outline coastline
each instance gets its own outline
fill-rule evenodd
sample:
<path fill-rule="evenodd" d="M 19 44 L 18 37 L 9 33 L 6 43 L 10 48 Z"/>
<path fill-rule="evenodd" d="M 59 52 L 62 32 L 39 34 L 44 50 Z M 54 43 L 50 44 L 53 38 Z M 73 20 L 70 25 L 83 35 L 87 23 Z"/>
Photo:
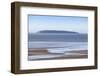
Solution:
<path fill-rule="evenodd" d="M 45 60 L 58 59 L 75 59 L 84 58 L 88 58 L 88 50 L 75 50 L 67 51 L 63 53 L 51 53 L 47 51 L 49 50 L 45 49 L 28 49 L 28 59 L 29 61 L 36 60 Z"/>

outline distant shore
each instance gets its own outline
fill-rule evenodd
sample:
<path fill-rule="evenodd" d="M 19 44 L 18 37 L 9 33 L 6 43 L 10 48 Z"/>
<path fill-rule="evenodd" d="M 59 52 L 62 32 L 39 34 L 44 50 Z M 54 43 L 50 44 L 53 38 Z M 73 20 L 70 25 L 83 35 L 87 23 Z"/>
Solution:
<path fill-rule="evenodd" d="M 88 58 L 88 50 L 77 50 L 67 51 L 64 53 L 51 53 L 47 51 L 49 50 L 45 49 L 28 49 L 28 60 L 31 60 L 29 61 L 34 60 L 45 60 L 58 59 L 71 59 L 84 58 Z"/>

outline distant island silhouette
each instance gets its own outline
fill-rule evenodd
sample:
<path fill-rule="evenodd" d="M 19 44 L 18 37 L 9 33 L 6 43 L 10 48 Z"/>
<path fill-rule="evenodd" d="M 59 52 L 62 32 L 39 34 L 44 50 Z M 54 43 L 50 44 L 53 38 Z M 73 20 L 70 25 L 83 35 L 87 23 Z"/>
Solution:
<path fill-rule="evenodd" d="M 65 31 L 61 30 L 41 30 L 35 33 L 29 33 L 28 36 L 28 40 L 31 41 L 38 41 L 51 42 L 49 41 L 54 42 L 86 42 L 87 40 L 87 34 L 84 34 L 76 32 L 71 31 L 67 31 L 63 30 Z"/>
<path fill-rule="evenodd" d="M 80 34 L 78 32 L 68 31 L 56 30 L 42 30 L 37 32 L 38 33 L 60 33 L 73 34 Z"/>

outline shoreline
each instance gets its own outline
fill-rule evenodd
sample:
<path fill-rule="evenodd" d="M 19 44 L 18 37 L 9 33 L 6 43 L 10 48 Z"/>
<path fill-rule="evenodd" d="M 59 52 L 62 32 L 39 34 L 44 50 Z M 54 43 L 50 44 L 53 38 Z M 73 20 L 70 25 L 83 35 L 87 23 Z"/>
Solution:
<path fill-rule="evenodd" d="M 88 50 L 77 50 L 67 51 L 63 53 L 51 53 L 47 51 L 49 50 L 45 49 L 29 49 L 28 52 L 28 59 L 29 61 L 34 60 L 45 60 L 58 59 L 75 59 L 84 58 L 88 58 Z"/>

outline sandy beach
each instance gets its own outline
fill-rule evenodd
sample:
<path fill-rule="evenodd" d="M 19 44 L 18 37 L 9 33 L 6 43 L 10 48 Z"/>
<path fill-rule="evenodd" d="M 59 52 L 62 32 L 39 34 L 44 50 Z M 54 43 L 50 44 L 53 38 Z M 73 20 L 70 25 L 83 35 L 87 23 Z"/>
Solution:
<path fill-rule="evenodd" d="M 88 51 L 86 50 L 77 50 L 67 51 L 64 53 L 51 53 L 47 51 L 49 50 L 45 49 L 28 49 L 28 60 L 31 60 L 29 61 L 34 60 L 45 60 L 58 59 L 73 59 L 84 58 L 88 58 Z"/>

